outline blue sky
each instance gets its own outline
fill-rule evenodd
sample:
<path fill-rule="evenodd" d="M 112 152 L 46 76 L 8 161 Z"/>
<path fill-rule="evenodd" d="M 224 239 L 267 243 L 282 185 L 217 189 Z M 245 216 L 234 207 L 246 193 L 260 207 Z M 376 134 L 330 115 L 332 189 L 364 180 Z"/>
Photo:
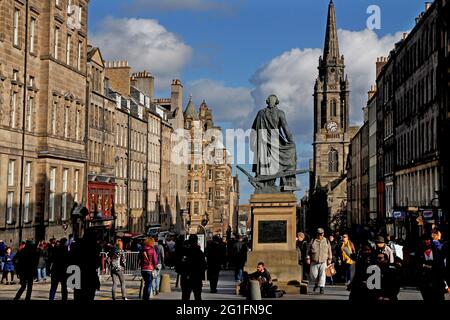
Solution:
<path fill-rule="evenodd" d="M 157 94 L 162 97 L 167 95 L 171 79 L 180 78 L 185 88 L 185 102 L 191 92 L 197 106 L 204 98 L 213 110 L 216 122 L 226 128 L 246 128 L 253 119 L 256 110 L 264 106 L 263 102 L 267 94 L 274 92 L 281 98 L 280 108 L 284 108 L 288 116 L 288 121 L 296 136 L 299 167 L 305 168 L 312 153 L 312 97 L 314 80 L 317 75 L 317 62 L 323 47 L 327 11 L 329 0 L 232 0 L 228 1 L 196 0 L 94 0 L 90 2 L 89 15 L 90 43 L 100 47 L 105 59 L 128 60 L 136 70 L 146 69 L 156 75 Z M 411 30 L 415 23 L 414 19 L 424 8 L 424 0 L 334 0 L 342 54 L 346 57 L 347 70 L 352 88 L 351 121 L 360 125 L 366 92 L 374 81 L 375 60 L 377 56 L 387 55 L 396 41 L 400 40 L 402 32 Z M 371 5 L 378 5 L 381 10 L 381 30 L 366 31 L 367 8 Z M 241 182 L 241 202 L 246 203 L 251 190 L 243 176 Z M 308 187 L 306 176 L 299 181 L 303 190 L 297 194 L 301 196 Z"/>

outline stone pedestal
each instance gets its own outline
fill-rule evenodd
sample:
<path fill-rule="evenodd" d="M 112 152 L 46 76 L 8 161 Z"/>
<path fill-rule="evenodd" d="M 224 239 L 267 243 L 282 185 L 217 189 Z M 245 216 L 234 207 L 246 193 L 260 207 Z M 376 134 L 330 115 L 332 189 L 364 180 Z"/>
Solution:
<path fill-rule="evenodd" d="M 244 270 L 250 273 L 255 272 L 258 262 L 263 262 L 270 273 L 273 279 L 277 279 L 277 285 L 283 290 L 284 285 L 297 283 L 296 288 L 302 280 L 301 269 L 298 263 L 298 254 L 296 250 L 296 213 L 297 199 L 294 194 L 284 193 L 277 194 L 253 194 L 250 200 L 252 219 L 252 250 L 248 255 L 247 262 Z"/>

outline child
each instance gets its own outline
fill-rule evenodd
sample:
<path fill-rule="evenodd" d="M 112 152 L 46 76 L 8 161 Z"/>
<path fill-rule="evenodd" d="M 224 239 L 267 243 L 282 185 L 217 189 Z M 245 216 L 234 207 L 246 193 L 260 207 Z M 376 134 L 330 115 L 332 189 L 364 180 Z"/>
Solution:
<path fill-rule="evenodd" d="M 7 247 L 6 250 L 5 254 L 2 259 L 2 261 L 4 265 L 3 269 L 3 273 L 1 283 L 3 284 L 5 279 L 6 279 L 6 283 L 7 285 L 12 284 L 16 284 L 13 282 L 14 276 L 14 265 L 13 261 L 14 257 L 14 253 L 12 253 L 11 247 Z M 8 281 L 8 272 L 10 275 L 11 281 Z"/>

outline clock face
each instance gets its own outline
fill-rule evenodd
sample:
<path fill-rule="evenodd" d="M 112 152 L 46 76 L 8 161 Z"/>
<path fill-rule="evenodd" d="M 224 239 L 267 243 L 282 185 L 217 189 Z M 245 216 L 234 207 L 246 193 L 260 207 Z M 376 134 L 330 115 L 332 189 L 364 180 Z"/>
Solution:
<path fill-rule="evenodd" d="M 338 129 L 338 124 L 335 122 L 330 122 L 326 125 L 326 129 L 331 133 L 335 133 Z"/>

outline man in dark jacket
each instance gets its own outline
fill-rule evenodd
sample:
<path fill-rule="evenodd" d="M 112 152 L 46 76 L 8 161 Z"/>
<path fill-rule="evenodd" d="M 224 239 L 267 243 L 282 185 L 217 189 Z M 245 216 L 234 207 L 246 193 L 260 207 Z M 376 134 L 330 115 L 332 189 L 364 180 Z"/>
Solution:
<path fill-rule="evenodd" d="M 38 258 L 35 241 L 28 240 L 25 245 L 25 247 L 16 254 L 15 259 L 15 269 L 20 279 L 21 286 L 18 291 L 14 299 L 15 300 L 19 300 L 21 297 L 23 292 L 27 289 L 26 297 L 25 300 L 30 300 L 31 298 L 33 283 L 33 279 L 37 268 L 38 262 Z"/>
<path fill-rule="evenodd" d="M 234 244 L 232 249 L 233 253 L 233 263 L 235 270 L 235 280 L 238 281 L 242 281 L 243 279 L 243 271 L 247 258 L 247 253 L 248 249 L 246 244 L 242 242 L 242 238 L 241 236 L 237 236 L 237 240 Z"/>
<path fill-rule="evenodd" d="M 100 259 L 100 251 L 101 251 L 96 239 L 96 235 L 94 231 L 88 231 L 81 240 L 79 239 L 73 243 L 71 250 L 71 255 L 70 260 L 72 264 L 79 266 L 81 274 L 81 289 L 74 289 L 74 300 L 77 301 L 88 302 L 93 301 L 97 290 L 100 290 L 100 282 L 97 270 L 101 266 Z"/>
<path fill-rule="evenodd" d="M 194 234 L 189 236 L 189 239 L 183 249 L 180 263 L 177 269 L 181 276 L 182 301 L 189 301 L 193 290 L 196 302 L 201 300 L 202 284 L 205 275 L 206 265 L 205 257 L 198 244 L 198 236 Z"/>
<path fill-rule="evenodd" d="M 265 267 L 265 265 L 263 262 L 259 262 L 257 267 L 257 271 L 249 275 L 249 280 L 256 280 L 258 281 L 260 285 L 261 293 L 262 297 L 268 297 L 271 290 L 273 290 L 272 278 L 269 272 Z"/>
<path fill-rule="evenodd" d="M 67 301 L 68 297 L 67 282 L 67 268 L 69 264 L 69 253 L 66 245 L 67 239 L 63 237 L 54 249 L 52 256 L 51 265 L 51 286 L 49 296 L 49 300 L 54 300 L 59 283 L 61 283 L 61 296 L 63 301 Z"/>
<path fill-rule="evenodd" d="M 445 300 L 445 295 L 446 290 L 445 285 L 445 267 L 444 258 L 439 250 L 432 245 L 432 239 L 426 235 L 423 238 L 423 243 L 421 249 L 418 253 L 419 263 L 419 289 L 422 295 L 424 301 L 441 301 Z"/>
<path fill-rule="evenodd" d="M 369 276 L 367 272 L 369 266 L 374 265 L 374 257 L 373 250 L 370 244 L 366 242 L 362 244 L 362 246 L 360 250 L 355 258 L 355 275 L 346 289 L 350 291 L 349 300 L 354 301 L 368 301 L 373 300 L 375 295 L 373 291 L 368 289 L 367 282 Z"/>

